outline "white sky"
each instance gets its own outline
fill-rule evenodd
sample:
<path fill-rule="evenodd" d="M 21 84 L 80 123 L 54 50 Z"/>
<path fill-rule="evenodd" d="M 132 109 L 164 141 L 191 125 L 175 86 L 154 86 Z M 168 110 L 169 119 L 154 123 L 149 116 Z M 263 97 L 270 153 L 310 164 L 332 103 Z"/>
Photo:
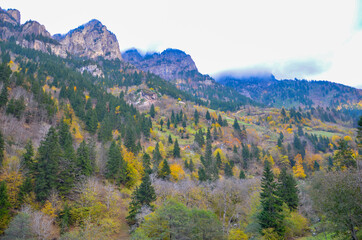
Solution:
<path fill-rule="evenodd" d="M 162 51 L 167 48 L 176 48 L 184 51 L 192 56 L 200 72 L 212 75 L 225 70 L 236 70 L 242 72 L 269 71 L 279 78 L 299 78 L 334 81 L 353 86 L 362 85 L 362 0 L 168 0 L 104 0 L 100 1 L 66 0 L 59 1 L 43 0 L 0 0 L 0 8 L 17 8 L 22 14 L 22 23 L 30 19 L 35 20 L 45 25 L 50 34 L 64 33 L 95 18 L 101 21 L 111 31 L 116 34 L 122 51 L 133 47 L 145 51 Z"/>

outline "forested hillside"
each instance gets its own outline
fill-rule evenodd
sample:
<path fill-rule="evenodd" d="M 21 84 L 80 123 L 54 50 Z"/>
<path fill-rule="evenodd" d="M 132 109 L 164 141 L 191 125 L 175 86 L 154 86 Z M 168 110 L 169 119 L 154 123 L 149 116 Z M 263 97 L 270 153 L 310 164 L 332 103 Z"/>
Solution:
<path fill-rule="evenodd" d="M 226 86 L 233 88 L 256 101 L 264 104 L 268 106 L 281 107 L 296 107 L 300 106 L 309 107 L 314 107 L 318 106 L 325 107 L 331 107 L 336 108 L 340 106 L 346 105 L 350 108 L 355 109 L 360 109 L 360 104 L 362 100 L 362 90 L 339 84 L 326 81 L 312 81 L 293 79 L 295 80 L 276 80 L 272 74 L 271 76 L 260 76 L 240 78 L 229 76 L 223 76 L 218 79 L 219 82 Z"/>
<path fill-rule="evenodd" d="M 7 239 L 208 239 L 362 239 L 362 186 L 361 177 L 362 129 L 361 105 L 346 101 L 317 104 L 287 104 L 281 95 L 285 86 L 273 88 L 273 99 L 279 99 L 278 104 L 259 104 L 225 87 L 208 88 L 194 87 L 193 83 L 168 81 L 155 74 L 143 71 L 119 58 L 112 59 L 80 57 L 70 54 L 65 57 L 20 46 L 13 38 L 0 43 L 0 239 Z M 288 88 L 300 92 L 305 82 L 292 82 Z M 351 88 L 348 93 L 351 100 L 360 98 L 359 92 Z M 333 88 L 329 83 L 314 83 Z"/>

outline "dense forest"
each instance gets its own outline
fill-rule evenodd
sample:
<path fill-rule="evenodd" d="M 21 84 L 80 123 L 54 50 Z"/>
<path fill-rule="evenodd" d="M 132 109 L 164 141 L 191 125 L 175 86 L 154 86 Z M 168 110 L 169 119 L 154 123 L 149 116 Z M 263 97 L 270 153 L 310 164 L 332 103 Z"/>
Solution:
<path fill-rule="evenodd" d="M 362 122 L 360 106 L 348 107 L 346 102 L 332 102 L 328 107 L 309 104 L 308 99 L 298 99 L 302 104 L 287 105 L 281 108 L 259 104 L 227 88 L 191 88 L 186 83 L 175 84 L 150 73 L 143 72 L 120 60 L 86 59 L 69 56 L 65 58 L 18 46 L 14 41 L 1 42 L 0 91 L 0 239 L 230 239 L 362 239 L 362 184 L 361 180 Z M 302 81 L 287 87 L 296 91 L 307 91 Z M 88 71 L 89 66 L 95 66 L 102 74 L 95 75 Z M 199 79 L 200 85 L 206 79 Z"/>

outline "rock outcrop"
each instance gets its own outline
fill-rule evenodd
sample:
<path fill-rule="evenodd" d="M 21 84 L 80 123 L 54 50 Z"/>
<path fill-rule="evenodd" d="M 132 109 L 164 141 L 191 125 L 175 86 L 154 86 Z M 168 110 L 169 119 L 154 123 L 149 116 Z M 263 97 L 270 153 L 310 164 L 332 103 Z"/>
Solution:
<path fill-rule="evenodd" d="M 94 59 L 98 57 L 102 57 L 109 60 L 118 59 L 122 60 L 121 54 L 116 36 L 107 29 L 100 21 L 96 20 L 91 20 L 91 21 L 71 31 L 65 35 L 55 35 L 54 38 L 59 41 L 63 49 L 73 55 L 81 57 L 88 57 Z"/>
<path fill-rule="evenodd" d="M 8 9 L 10 10 L 5 10 L 0 8 L 0 23 L 4 23 L 0 25 L 2 26 L 7 24 L 5 23 L 8 23 L 14 26 L 20 25 L 20 13 L 18 10 Z"/>
<path fill-rule="evenodd" d="M 98 20 L 93 20 L 71 31 L 64 35 L 57 34 L 53 36 L 46 30 L 45 26 L 35 21 L 29 21 L 22 25 L 21 26 L 20 20 L 21 16 L 19 11 L 14 9 L 5 10 L 0 8 L 0 40 L 7 40 L 14 38 L 18 44 L 24 47 L 31 48 L 45 52 L 55 54 L 66 58 L 68 54 L 80 57 L 84 57 L 94 59 L 101 57 L 108 60 L 112 60 L 117 59 L 122 60 L 121 54 L 116 36 L 112 33 Z"/>
<path fill-rule="evenodd" d="M 148 54 L 142 57 L 137 50 L 133 49 L 127 51 L 122 54 L 125 61 L 130 63 L 135 66 L 135 67 L 147 72 L 148 71 L 157 75 L 167 80 L 186 79 L 188 73 L 193 72 L 198 72 L 197 68 L 191 56 L 180 50 L 174 49 L 168 49 L 160 53 Z"/>
<path fill-rule="evenodd" d="M 20 25 L 21 15 L 20 16 L 20 11 L 19 11 L 15 9 L 8 9 L 7 12 L 8 13 L 12 16 L 15 21 L 16 19 L 17 24 Z"/>
<path fill-rule="evenodd" d="M 51 34 L 46 30 L 45 26 L 35 21 L 27 21 L 26 23 L 21 26 L 21 36 L 24 37 L 28 35 L 41 36 L 49 38 L 51 38 Z"/>

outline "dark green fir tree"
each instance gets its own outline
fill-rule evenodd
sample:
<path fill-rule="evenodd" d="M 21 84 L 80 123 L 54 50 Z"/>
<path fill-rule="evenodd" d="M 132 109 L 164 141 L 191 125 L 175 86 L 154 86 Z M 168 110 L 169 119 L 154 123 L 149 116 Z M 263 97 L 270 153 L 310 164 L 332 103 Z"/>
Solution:
<path fill-rule="evenodd" d="M 283 202 L 287 204 L 290 209 L 293 210 L 297 209 L 299 202 L 298 192 L 297 183 L 293 175 L 293 174 L 287 172 L 286 168 L 283 168 L 279 176 L 278 181 L 278 185 L 277 189 L 278 195 Z"/>
<path fill-rule="evenodd" d="M 171 173 L 171 171 L 167 160 L 165 159 L 164 159 L 162 164 L 162 168 L 159 171 L 158 177 L 159 176 L 161 178 L 166 180 L 170 178 L 169 177 Z"/>
<path fill-rule="evenodd" d="M 180 155 L 180 148 L 178 142 L 178 140 L 176 139 L 174 144 L 173 155 L 174 158 L 178 158 L 182 157 Z"/>
<path fill-rule="evenodd" d="M 137 215 L 143 206 L 145 206 L 153 210 L 153 207 L 152 202 L 156 201 L 156 196 L 155 191 L 151 183 L 150 177 L 146 172 L 144 176 L 143 176 L 141 185 L 135 189 L 132 195 L 132 200 L 129 206 L 129 213 L 127 217 L 126 218 L 127 223 L 131 226 L 138 224 L 136 219 Z"/>
<path fill-rule="evenodd" d="M 35 183 L 35 188 L 36 200 L 44 202 L 49 196 L 52 189 L 57 189 L 58 185 L 58 180 L 59 164 L 63 156 L 63 152 L 61 147 L 59 141 L 58 135 L 55 128 L 51 127 L 48 132 L 46 137 L 40 144 L 38 150 L 38 154 L 36 166 Z"/>
<path fill-rule="evenodd" d="M 85 141 L 84 139 L 79 146 L 77 150 L 77 167 L 78 173 L 79 175 L 90 176 L 93 172 L 93 168 L 90 157 L 90 152 L 88 146 Z"/>
<path fill-rule="evenodd" d="M 284 217 L 282 213 L 282 208 L 283 202 L 278 195 L 277 184 L 274 180 L 274 176 L 270 166 L 269 162 L 266 162 L 261 183 L 261 192 L 260 196 L 261 206 L 261 211 L 258 216 L 259 223 L 261 227 L 261 229 L 265 229 L 272 228 L 279 236 L 283 236 L 285 231 L 283 223 Z"/>
<path fill-rule="evenodd" d="M 152 118 L 156 117 L 155 116 L 155 112 L 156 114 L 154 104 L 152 104 L 150 110 L 150 112 L 149 113 Z"/>
<path fill-rule="evenodd" d="M 6 228 L 10 220 L 10 209 L 11 205 L 8 199 L 7 187 L 5 181 L 1 181 L 0 184 L 0 234 L 2 234 Z"/>

